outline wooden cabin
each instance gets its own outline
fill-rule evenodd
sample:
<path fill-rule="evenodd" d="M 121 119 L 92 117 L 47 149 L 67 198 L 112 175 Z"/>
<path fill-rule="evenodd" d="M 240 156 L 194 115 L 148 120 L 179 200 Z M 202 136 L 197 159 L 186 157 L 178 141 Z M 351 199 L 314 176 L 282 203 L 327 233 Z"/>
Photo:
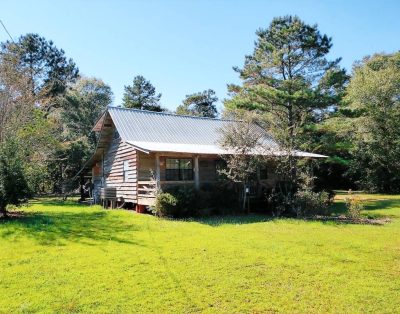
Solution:
<path fill-rule="evenodd" d="M 236 121 L 177 115 L 140 110 L 109 107 L 102 115 L 95 125 L 93 131 L 98 133 L 98 145 L 93 155 L 81 171 L 81 175 L 91 179 L 92 185 L 92 194 L 94 202 L 98 203 L 110 201 L 113 206 L 117 203 L 131 203 L 135 205 L 153 205 L 155 198 L 155 192 L 156 188 L 164 189 L 169 186 L 176 185 L 191 185 L 198 190 L 207 185 L 211 185 L 218 181 L 218 169 L 221 165 L 222 160 L 220 156 L 227 153 L 218 144 L 221 134 L 221 129 L 228 123 L 236 123 Z M 272 164 L 263 166 L 257 173 L 256 181 L 258 187 L 273 187 L 278 178 Z M 272 148 L 278 146 L 266 133 L 265 140 L 265 146 Z M 322 157 L 321 155 L 302 153 L 309 157 Z"/>

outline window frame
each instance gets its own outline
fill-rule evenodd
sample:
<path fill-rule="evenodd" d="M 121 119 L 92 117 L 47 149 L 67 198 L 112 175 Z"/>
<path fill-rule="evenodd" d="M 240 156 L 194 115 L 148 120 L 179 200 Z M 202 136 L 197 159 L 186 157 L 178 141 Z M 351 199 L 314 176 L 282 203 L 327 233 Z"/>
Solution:
<path fill-rule="evenodd" d="M 194 169 L 193 158 L 188 157 L 180 158 L 174 158 L 170 157 L 165 159 L 165 181 L 173 182 L 174 181 L 193 181 L 194 179 Z M 178 161 L 177 163 L 177 167 L 173 168 L 169 168 L 169 164 L 170 166 L 172 160 Z M 186 168 L 182 166 L 185 162 L 189 162 L 190 160 L 190 167 Z"/>
<path fill-rule="evenodd" d="M 123 182 L 128 182 L 129 178 L 128 180 L 129 164 L 129 160 L 124 160 L 123 163 Z"/>

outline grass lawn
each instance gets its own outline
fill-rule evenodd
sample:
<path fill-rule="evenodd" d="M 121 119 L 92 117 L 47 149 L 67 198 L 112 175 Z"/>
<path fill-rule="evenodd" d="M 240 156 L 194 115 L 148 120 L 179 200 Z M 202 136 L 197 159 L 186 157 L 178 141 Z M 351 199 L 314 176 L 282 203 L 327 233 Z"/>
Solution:
<path fill-rule="evenodd" d="M 186 221 L 164 220 L 123 210 L 102 210 L 99 206 L 87 207 L 71 202 L 61 203 L 55 200 L 38 200 L 26 209 L 26 216 L 15 220 L 0 222 L 0 313 L 67 313 L 76 312 L 119 313 L 144 312 L 173 313 L 195 312 L 218 313 L 273 313 L 277 312 L 322 313 L 326 312 L 343 313 L 400 313 L 400 196 L 366 195 L 369 200 L 367 209 L 363 214 L 375 217 L 388 216 L 393 222 L 382 226 L 338 224 L 333 222 L 302 221 L 291 219 L 273 219 L 255 215 Z M 344 209 L 340 195 L 334 208 L 339 212 Z"/>

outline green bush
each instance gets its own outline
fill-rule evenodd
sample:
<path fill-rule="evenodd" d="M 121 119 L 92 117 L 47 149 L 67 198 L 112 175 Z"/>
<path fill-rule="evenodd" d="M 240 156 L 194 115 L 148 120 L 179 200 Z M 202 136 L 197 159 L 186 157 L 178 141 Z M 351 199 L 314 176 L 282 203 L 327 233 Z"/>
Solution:
<path fill-rule="evenodd" d="M 12 205 L 18 206 L 27 201 L 27 199 L 31 196 L 31 192 L 28 186 L 24 170 L 23 160 L 17 153 L 19 148 L 17 142 L 13 140 L 10 140 L 0 146 L 0 214 L 6 215 L 7 210 L 7 206 Z"/>
<path fill-rule="evenodd" d="M 311 190 L 300 190 L 295 193 L 294 198 L 294 206 L 296 213 L 297 217 L 303 217 L 319 215 L 329 215 L 329 207 L 331 204 L 331 199 L 328 193 L 324 191 L 320 192 L 315 192 Z"/>
<path fill-rule="evenodd" d="M 206 185 L 202 187 L 198 194 L 198 198 L 199 214 L 202 215 L 212 214 L 216 215 L 223 214 L 232 214 L 237 212 L 239 207 L 238 198 L 238 194 L 236 190 L 237 187 L 231 183 L 226 183 L 221 182 L 214 184 L 210 185 Z"/>
<path fill-rule="evenodd" d="M 163 192 L 157 195 L 156 198 L 155 204 L 151 209 L 153 213 L 154 214 L 161 217 L 166 216 L 172 216 L 175 211 L 176 206 L 177 204 L 177 200 L 172 194 Z"/>
<path fill-rule="evenodd" d="M 237 196 L 231 186 L 224 184 L 215 184 L 203 187 L 198 191 L 192 187 L 182 186 L 166 187 L 163 192 L 162 192 L 157 195 L 155 205 L 150 209 L 156 216 L 172 217 L 182 217 L 205 216 L 216 214 L 224 214 L 236 212 L 237 206 Z"/>
<path fill-rule="evenodd" d="M 170 187 L 165 189 L 165 191 L 158 194 L 156 198 L 155 204 L 152 209 L 153 213 L 159 216 L 176 217 L 180 217 L 195 216 L 197 208 L 196 202 L 198 198 L 194 189 L 190 187 Z"/>

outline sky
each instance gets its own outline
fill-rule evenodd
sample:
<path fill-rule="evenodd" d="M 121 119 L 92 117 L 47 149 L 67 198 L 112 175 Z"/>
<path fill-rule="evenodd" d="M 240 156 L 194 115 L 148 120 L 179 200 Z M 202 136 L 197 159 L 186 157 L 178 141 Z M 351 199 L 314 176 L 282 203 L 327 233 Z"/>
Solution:
<path fill-rule="evenodd" d="M 400 0 L 342 0 L 298 1 L 248 0 L 186 0 L 130 1 L 116 0 L 110 1 L 80 0 L 36 1 L 0 0 L 0 18 L 14 39 L 26 33 L 36 33 L 54 41 L 56 46 L 65 50 L 67 57 L 72 58 L 78 66 L 82 75 L 100 78 L 111 87 L 114 93 L 114 105 L 120 105 L 125 85 L 131 84 L 134 76 L 141 74 L 150 81 L 162 95 L 161 104 L 172 111 L 181 103 L 185 95 L 211 88 L 215 90 L 220 100 L 227 97 L 227 83 L 241 83 L 232 66 L 243 66 L 244 56 L 253 52 L 256 29 L 268 27 L 274 16 L 297 15 L 309 24 L 318 24 L 320 32 L 332 37 L 333 46 L 329 58 L 342 57 L 341 65 L 350 71 L 354 61 L 377 52 L 392 52 L 400 50 Z M 0 42 L 8 39 L 6 32 L 0 28 Z"/>

